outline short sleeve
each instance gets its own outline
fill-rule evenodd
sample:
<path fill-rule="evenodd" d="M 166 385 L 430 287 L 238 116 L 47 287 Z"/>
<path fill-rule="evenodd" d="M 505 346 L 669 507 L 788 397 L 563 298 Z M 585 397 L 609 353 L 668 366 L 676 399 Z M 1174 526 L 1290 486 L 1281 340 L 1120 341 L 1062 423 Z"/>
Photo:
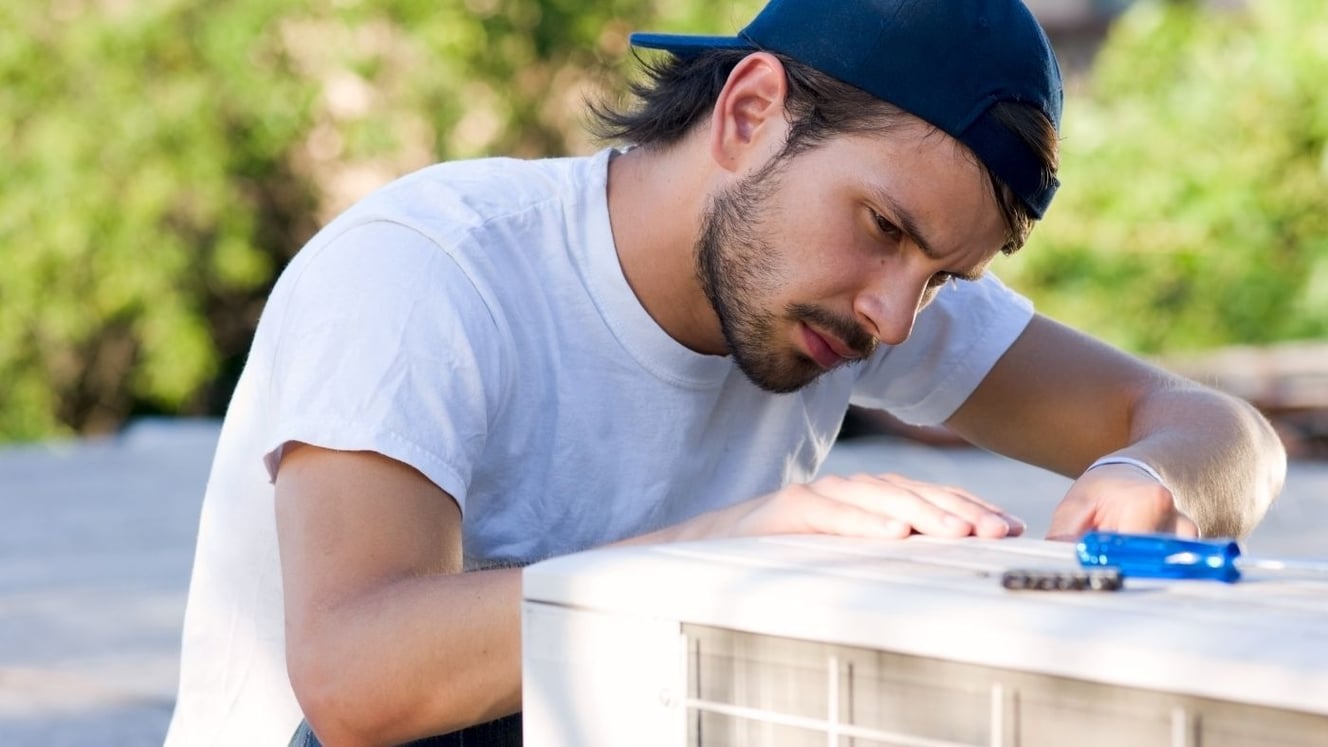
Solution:
<path fill-rule="evenodd" d="M 865 365 L 853 392 L 853 404 L 886 410 L 907 423 L 926 425 L 942 423 L 962 405 L 1027 326 L 1033 315 L 1033 305 L 989 274 L 975 282 L 961 282 L 946 287 L 917 317 L 912 335 L 903 344 L 882 350 Z"/>
<path fill-rule="evenodd" d="M 275 309 L 266 422 L 265 464 L 273 480 L 284 446 L 296 441 L 336 450 L 374 451 L 412 466 L 456 499 L 463 510 L 473 467 L 483 450 L 492 416 L 501 399 L 501 349 L 493 317 L 470 279 L 443 247 L 412 229 L 389 221 L 358 225 L 304 249 L 279 282 L 268 305 Z"/>

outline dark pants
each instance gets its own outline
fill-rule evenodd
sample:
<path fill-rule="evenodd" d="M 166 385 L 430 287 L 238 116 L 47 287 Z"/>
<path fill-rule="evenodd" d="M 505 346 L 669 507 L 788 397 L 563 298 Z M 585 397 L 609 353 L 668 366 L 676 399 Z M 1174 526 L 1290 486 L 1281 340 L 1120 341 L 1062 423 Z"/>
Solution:
<path fill-rule="evenodd" d="M 475 726 L 445 735 L 430 737 L 408 743 L 401 747 L 522 747 L 522 729 L 521 714 L 517 713 L 491 722 Z M 289 743 L 289 747 L 322 747 L 320 743 L 306 722 L 302 722 Z"/>

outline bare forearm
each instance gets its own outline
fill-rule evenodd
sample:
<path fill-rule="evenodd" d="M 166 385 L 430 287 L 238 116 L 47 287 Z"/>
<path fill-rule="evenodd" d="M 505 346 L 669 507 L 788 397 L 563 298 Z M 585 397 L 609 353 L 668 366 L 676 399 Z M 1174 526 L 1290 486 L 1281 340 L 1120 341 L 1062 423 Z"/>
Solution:
<path fill-rule="evenodd" d="M 296 693 L 312 726 L 328 747 L 344 745 L 396 744 L 490 720 L 520 709 L 520 572 L 518 568 L 467 573 L 404 578 L 288 625 L 288 663 Z"/>
<path fill-rule="evenodd" d="M 1283 486 L 1286 468 L 1286 452 L 1268 422 L 1248 403 L 1192 384 L 1152 391 L 1141 398 L 1132 415 L 1130 444 L 1116 453 L 1134 456 L 1156 467 L 1172 490 L 1178 507 L 1196 523 L 1204 536 L 1245 536 L 1255 527 Z"/>

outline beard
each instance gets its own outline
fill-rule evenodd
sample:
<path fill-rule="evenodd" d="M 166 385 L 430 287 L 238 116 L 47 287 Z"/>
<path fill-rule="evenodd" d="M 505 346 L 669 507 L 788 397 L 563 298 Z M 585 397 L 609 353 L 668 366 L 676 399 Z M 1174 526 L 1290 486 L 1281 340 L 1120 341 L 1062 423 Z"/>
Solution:
<path fill-rule="evenodd" d="M 696 245 L 696 272 L 701 285 L 719 320 L 722 334 L 738 369 L 757 386 L 772 393 L 790 393 L 805 387 L 826 371 L 811 357 L 779 340 L 779 330 L 803 321 L 832 333 L 865 358 L 875 349 L 875 340 L 855 323 L 812 304 L 788 304 L 780 314 L 762 307 L 761 299 L 772 296 L 795 271 L 781 265 L 782 257 L 760 231 L 767 217 L 773 212 L 769 205 L 772 192 L 778 187 L 778 159 L 734 186 L 716 193 L 703 219 Z"/>

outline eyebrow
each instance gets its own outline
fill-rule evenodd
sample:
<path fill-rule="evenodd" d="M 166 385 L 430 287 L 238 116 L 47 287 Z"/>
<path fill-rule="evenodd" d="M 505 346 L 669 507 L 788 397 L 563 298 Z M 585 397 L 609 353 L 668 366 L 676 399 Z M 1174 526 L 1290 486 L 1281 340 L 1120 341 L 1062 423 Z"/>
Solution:
<path fill-rule="evenodd" d="M 923 234 L 914 215 L 905 207 L 884 190 L 876 190 L 875 195 L 879 201 L 885 204 L 899 224 L 904 233 L 910 237 L 927 257 L 938 261 L 942 258 L 939 253 Z M 953 275 L 967 281 L 977 281 L 985 274 L 986 263 L 975 272 L 951 273 Z"/>

